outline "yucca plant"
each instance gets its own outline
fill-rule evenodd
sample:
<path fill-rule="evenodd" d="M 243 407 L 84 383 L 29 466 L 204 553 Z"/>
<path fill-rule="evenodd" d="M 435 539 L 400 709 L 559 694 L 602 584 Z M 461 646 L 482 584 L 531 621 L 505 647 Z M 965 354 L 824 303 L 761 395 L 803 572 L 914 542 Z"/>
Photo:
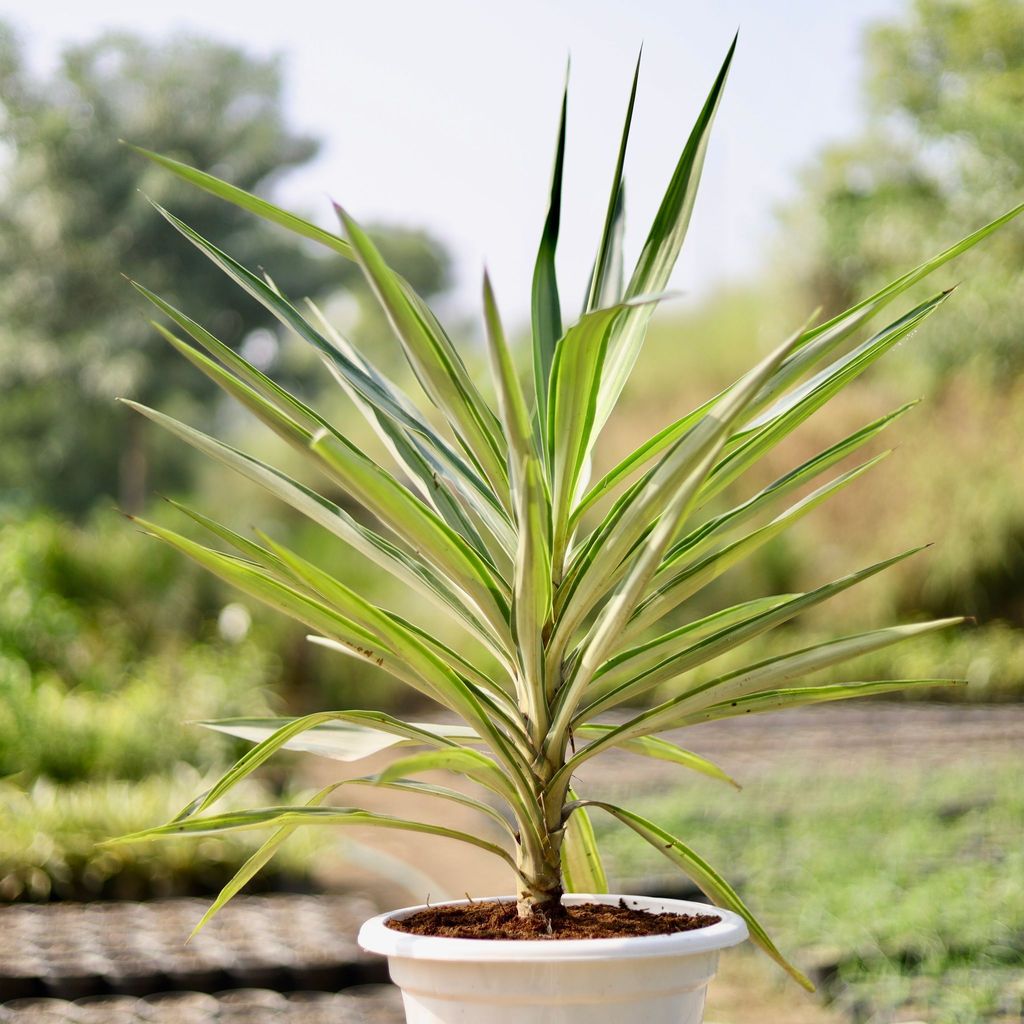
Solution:
<path fill-rule="evenodd" d="M 810 984 L 781 954 L 729 884 L 690 845 L 632 811 L 573 789 L 573 776 L 590 758 L 617 747 L 730 782 L 720 767 L 658 736 L 690 724 L 952 681 L 946 680 L 833 681 L 799 686 L 799 677 L 958 623 L 956 618 L 870 630 L 757 661 L 697 685 L 688 673 L 915 554 L 902 552 L 805 593 L 765 596 L 698 617 L 687 613 L 692 596 L 862 476 L 887 453 L 829 475 L 910 408 L 909 404 L 873 421 L 722 512 L 711 503 L 808 418 L 937 310 L 950 293 L 941 291 L 859 342 L 857 333 L 901 294 L 1021 212 L 1019 206 L 832 319 L 800 328 L 740 379 L 660 431 L 598 479 L 589 480 L 593 448 L 624 387 L 686 234 L 711 127 L 733 55 L 730 49 L 680 157 L 634 269 L 623 276 L 623 167 L 638 78 L 633 80 L 600 241 L 581 314 L 566 326 L 555 272 L 566 130 L 564 98 L 551 193 L 533 278 L 531 384 L 521 381 L 488 279 L 483 280 L 483 316 L 496 401 L 490 401 L 436 317 L 342 208 L 337 235 L 171 157 L 138 151 L 180 178 L 356 262 L 388 319 L 427 401 L 414 401 L 308 303 L 302 308 L 161 207 L 158 211 L 217 266 L 312 347 L 391 454 L 388 466 L 372 460 L 335 424 L 286 391 L 170 303 L 134 284 L 191 342 L 155 322 L 166 341 L 283 439 L 368 514 L 358 519 L 305 483 L 153 409 L 127 403 L 149 419 L 298 510 L 460 630 L 467 643 L 450 646 L 414 618 L 374 603 L 297 553 L 261 533 L 253 540 L 184 506 L 177 506 L 234 554 L 203 545 L 151 522 L 135 522 L 240 589 L 312 628 L 312 641 L 370 662 L 439 706 L 460 724 L 434 725 L 402 721 L 375 710 L 326 711 L 294 719 L 231 720 L 205 724 L 256 743 L 232 769 L 170 822 L 127 839 L 273 828 L 273 834 L 210 908 L 212 915 L 302 826 L 369 825 L 451 837 L 503 859 L 515 880 L 520 915 L 557 914 L 562 891 L 607 892 L 588 812 L 600 809 L 634 831 L 691 877 L 717 904 L 743 915 L 756 942 L 802 984 Z M 306 805 L 211 813 L 214 804 L 282 747 L 351 760 L 390 748 L 399 756 L 379 775 L 345 779 L 317 793 Z M 497 827 L 505 841 L 327 802 L 339 786 L 382 786 L 468 806 Z M 414 779 L 438 768 L 466 777 L 488 793 L 485 799 Z M 643 703 L 656 687 L 663 700 Z"/>

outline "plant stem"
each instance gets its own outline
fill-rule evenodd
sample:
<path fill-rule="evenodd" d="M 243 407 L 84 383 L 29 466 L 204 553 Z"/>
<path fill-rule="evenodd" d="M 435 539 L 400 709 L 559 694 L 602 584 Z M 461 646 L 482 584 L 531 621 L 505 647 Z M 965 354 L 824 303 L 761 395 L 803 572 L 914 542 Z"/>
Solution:
<path fill-rule="evenodd" d="M 519 917 L 526 918 L 539 914 L 549 919 L 559 916 L 562 912 L 561 901 L 563 890 L 560 853 L 563 831 L 561 824 L 553 831 L 547 827 L 541 829 L 541 844 L 522 842 L 517 849 L 517 866 L 520 876 L 517 906 Z M 538 794 L 538 799 L 543 807 L 544 798 Z"/>

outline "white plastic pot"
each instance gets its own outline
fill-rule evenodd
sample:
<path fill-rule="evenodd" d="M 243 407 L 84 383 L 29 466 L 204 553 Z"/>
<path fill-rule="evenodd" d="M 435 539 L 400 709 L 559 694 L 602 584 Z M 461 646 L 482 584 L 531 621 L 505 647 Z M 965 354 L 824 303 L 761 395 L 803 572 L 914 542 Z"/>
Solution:
<path fill-rule="evenodd" d="M 412 915 L 425 907 L 405 908 L 368 920 L 357 938 L 364 950 L 388 956 L 391 978 L 402 991 L 408 1024 L 691 1024 L 701 1023 L 707 985 L 717 969 L 719 950 L 743 942 L 748 934 L 745 922 L 734 913 L 689 901 L 628 896 L 575 894 L 563 897 L 567 905 L 591 902 L 616 904 L 623 898 L 628 906 L 653 912 L 713 913 L 722 919 L 711 926 L 679 933 L 646 937 L 570 940 L 482 940 L 413 935 L 388 928 L 386 921 Z M 446 905 L 463 905 L 468 901 L 454 901 Z"/>

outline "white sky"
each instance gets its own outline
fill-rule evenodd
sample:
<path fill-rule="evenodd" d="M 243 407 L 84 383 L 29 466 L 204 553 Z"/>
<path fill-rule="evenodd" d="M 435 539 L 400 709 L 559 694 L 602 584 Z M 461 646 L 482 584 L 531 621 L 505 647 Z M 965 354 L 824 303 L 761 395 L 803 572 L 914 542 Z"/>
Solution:
<path fill-rule="evenodd" d="M 706 165 L 703 189 L 674 285 L 692 294 L 756 268 L 775 208 L 794 188 L 794 172 L 827 141 L 851 134 L 859 124 L 860 35 L 868 23 L 900 12 L 900 0 L 704 0 L 504 0 L 348 0 L 269 3 L 212 0 L 159 4 L 120 0 L 0 0 L 0 13 L 20 30 L 38 67 L 50 65 L 63 42 L 86 40 L 105 28 L 130 29 L 154 38 L 177 29 L 198 31 L 261 53 L 286 54 L 289 112 L 296 126 L 325 139 L 322 157 L 282 183 L 281 197 L 330 225 L 329 195 L 362 220 L 395 220 L 426 225 L 450 246 L 457 260 L 458 301 L 476 304 L 480 267 L 486 259 L 508 320 L 527 316 L 532 265 L 545 209 L 560 95 L 567 54 L 572 58 L 566 188 L 560 256 L 566 312 L 575 311 L 596 246 L 636 52 L 644 44 L 644 63 L 627 167 L 627 253 L 635 255 L 683 143 L 737 26 L 741 39 Z"/>

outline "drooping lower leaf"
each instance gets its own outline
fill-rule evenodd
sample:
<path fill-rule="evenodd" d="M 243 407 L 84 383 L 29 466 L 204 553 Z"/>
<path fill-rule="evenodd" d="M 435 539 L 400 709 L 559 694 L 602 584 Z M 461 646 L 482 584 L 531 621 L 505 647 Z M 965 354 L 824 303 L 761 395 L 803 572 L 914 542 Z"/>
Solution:
<path fill-rule="evenodd" d="M 629 810 L 601 801 L 583 801 L 584 805 L 601 808 L 630 828 L 687 874 L 710 899 L 722 907 L 740 915 L 747 924 L 752 940 L 809 992 L 816 988 L 807 976 L 783 956 L 755 917 L 729 883 L 706 861 L 679 839 L 652 822 Z"/>
<path fill-rule="evenodd" d="M 412 832 L 454 839 L 483 850 L 499 858 L 517 872 L 515 861 L 506 850 L 473 834 L 438 825 L 374 813 L 360 808 L 336 807 L 281 806 L 230 812 L 204 817 L 194 817 L 147 829 L 108 841 L 107 845 L 144 841 L 175 836 L 200 836 L 273 827 L 336 826 L 368 826 Z"/>

